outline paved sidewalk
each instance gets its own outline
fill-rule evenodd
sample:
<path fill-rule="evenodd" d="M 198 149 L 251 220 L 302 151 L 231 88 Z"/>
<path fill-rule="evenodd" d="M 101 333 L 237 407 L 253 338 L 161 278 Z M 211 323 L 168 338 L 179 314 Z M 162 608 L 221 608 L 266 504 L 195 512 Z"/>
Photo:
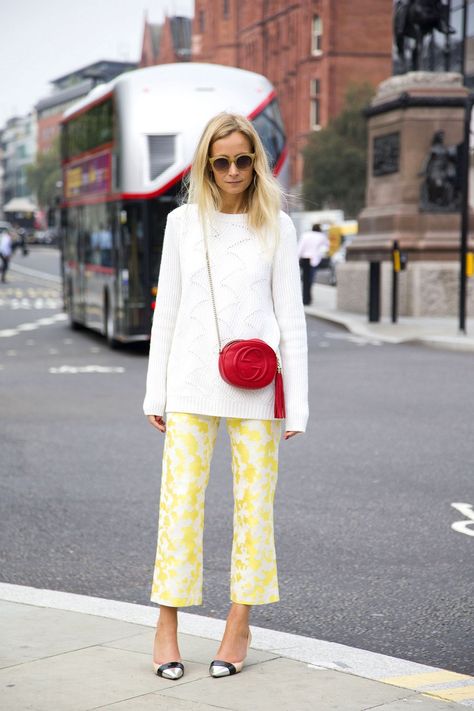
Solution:
<path fill-rule="evenodd" d="M 453 711 L 474 704 L 474 678 L 330 643 L 264 629 L 252 626 L 253 642 L 243 671 L 235 676 L 215 680 L 208 675 L 209 662 L 215 655 L 224 626 L 224 621 L 179 612 L 180 646 L 185 664 L 185 674 L 180 680 L 172 681 L 157 677 L 151 668 L 151 652 L 158 608 L 0 583 L 0 708 L 4 711 L 152 711 L 352 711 L 375 709 L 379 711 Z M 365 677 L 360 668 L 363 659 L 369 660 Z M 401 676 L 393 677 L 395 669 L 407 672 Z M 385 675 L 384 681 L 366 677 Z"/>
<path fill-rule="evenodd" d="M 474 351 L 474 319 L 467 319 L 467 336 L 458 331 L 458 321 L 456 317 L 438 318 L 424 318 L 402 317 L 394 325 L 387 317 L 377 323 L 369 323 L 367 315 L 351 313 L 338 310 L 336 306 L 337 287 L 333 287 L 315 282 L 312 288 L 312 304 L 304 307 L 307 314 L 344 326 L 354 335 L 368 339 L 382 342 L 396 344 L 408 342 L 417 342 L 428 346 L 463 351 Z"/>

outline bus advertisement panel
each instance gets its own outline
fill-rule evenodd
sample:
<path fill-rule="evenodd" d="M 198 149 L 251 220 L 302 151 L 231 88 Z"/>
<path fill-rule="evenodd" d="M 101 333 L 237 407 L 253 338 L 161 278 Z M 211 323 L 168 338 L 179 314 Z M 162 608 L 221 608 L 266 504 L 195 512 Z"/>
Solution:
<path fill-rule="evenodd" d="M 104 151 L 92 156 L 87 156 L 64 166 L 63 180 L 64 182 L 64 197 L 69 202 L 85 197 L 92 197 L 101 198 L 106 196 L 110 192 L 111 186 L 111 155 L 110 151 Z"/>

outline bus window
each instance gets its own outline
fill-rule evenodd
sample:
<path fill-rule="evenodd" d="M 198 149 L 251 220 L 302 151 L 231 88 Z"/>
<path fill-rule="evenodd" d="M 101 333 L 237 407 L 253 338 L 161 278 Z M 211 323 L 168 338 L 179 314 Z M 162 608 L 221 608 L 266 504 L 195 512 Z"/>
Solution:
<path fill-rule="evenodd" d="M 147 282 L 145 270 L 146 261 L 144 239 L 144 222 L 143 217 L 144 207 L 143 203 L 127 203 L 124 208 L 126 214 L 122 223 L 122 252 L 121 263 L 128 271 L 128 295 L 130 311 L 130 325 L 138 325 L 139 319 L 138 307 L 143 306 L 145 301 L 145 286 Z"/>
<path fill-rule="evenodd" d="M 177 206 L 177 202 L 173 201 L 166 201 L 158 199 L 148 201 L 148 223 L 150 272 L 150 282 L 152 286 L 156 286 L 157 284 L 161 259 L 163 240 L 167 217 L 168 213 Z"/>
<path fill-rule="evenodd" d="M 114 116 L 112 99 L 109 98 L 86 112 L 72 119 L 63 125 L 61 146 L 63 159 L 67 159 L 73 156 L 101 145 L 106 144 L 112 141 L 114 136 Z"/>
<path fill-rule="evenodd" d="M 82 206 L 83 214 L 83 222 L 85 241 L 85 259 L 86 263 L 98 266 L 112 266 L 112 227 L 109 222 L 110 218 L 110 214 L 108 214 L 107 204 L 103 204 L 91 205 Z"/>
<path fill-rule="evenodd" d="M 279 158 L 283 150 L 286 141 L 284 130 L 283 123 L 277 101 L 274 99 L 266 106 L 264 110 L 253 119 L 252 122 L 260 137 L 266 151 L 270 166 L 273 169 Z"/>

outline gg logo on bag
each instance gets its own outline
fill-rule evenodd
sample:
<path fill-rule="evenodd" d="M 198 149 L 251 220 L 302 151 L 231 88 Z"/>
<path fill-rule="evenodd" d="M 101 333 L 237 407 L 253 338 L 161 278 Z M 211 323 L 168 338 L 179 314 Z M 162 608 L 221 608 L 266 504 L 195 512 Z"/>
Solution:
<path fill-rule="evenodd" d="M 220 353 L 219 362 L 219 371 L 224 380 L 230 384 L 248 388 L 261 388 L 271 383 L 275 376 L 277 362 L 275 353 L 269 345 L 260 339 L 252 339 L 246 340 L 241 339 L 229 342 Z"/>

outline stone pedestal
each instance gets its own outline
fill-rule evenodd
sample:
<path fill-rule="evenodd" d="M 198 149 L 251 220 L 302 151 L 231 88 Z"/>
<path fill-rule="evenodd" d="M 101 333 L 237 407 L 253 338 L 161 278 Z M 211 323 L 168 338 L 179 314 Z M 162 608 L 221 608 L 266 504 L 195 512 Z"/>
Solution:
<path fill-rule="evenodd" d="M 347 251 L 347 262 L 338 269 L 338 308 L 367 313 L 367 283 L 368 261 L 381 261 L 385 263 L 382 270 L 383 295 L 389 294 L 392 244 L 395 239 L 408 256 L 408 268 L 400 276 L 400 315 L 435 316 L 456 315 L 458 294 L 460 227 L 460 214 L 456 212 L 429 212 L 420 210 L 420 194 L 423 178 L 420 174 L 430 150 L 435 131 L 443 130 L 447 147 L 459 144 L 463 141 L 464 103 L 468 91 L 462 84 L 461 75 L 453 73 L 412 72 L 405 75 L 393 77 L 381 83 L 368 113 L 368 164 L 366 206 L 359 216 L 359 234 Z M 387 299 L 384 295 L 382 313 L 388 314 Z"/>
<path fill-rule="evenodd" d="M 459 264 L 455 261 L 433 260 L 434 261 L 416 260 L 410 263 L 406 271 L 399 272 L 399 316 L 439 318 L 458 315 L 459 284 Z M 364 314 L 368 314 L 368 289 L 369 263 L 365 261 L 354 261 L 337 265 L 337 306 L 339 310 Z M 382 264 L 381 287 L 381 314 L 383 318 L 390 318 L 391 312 L 392 264 L 386 260 Z M 467 311 L 469 315 L 474 314 L 474 279 L 469 279 L 467 287 Z"/>

